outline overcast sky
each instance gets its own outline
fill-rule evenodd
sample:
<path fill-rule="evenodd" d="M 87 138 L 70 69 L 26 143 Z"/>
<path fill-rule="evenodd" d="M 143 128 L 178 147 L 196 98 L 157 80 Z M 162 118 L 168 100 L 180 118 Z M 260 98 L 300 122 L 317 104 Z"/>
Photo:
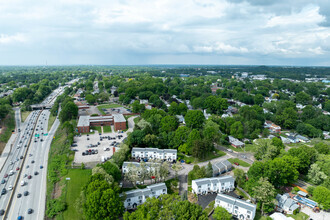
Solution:
<path fill-rule="evenodd" d="M 47 60 L 48 65 L 93 64 L 210 64 L 283 65 L 311 65 L 330 66 L 330 0 L 116 0 L 0 0 L 0 65 L 44 65 Z"/>

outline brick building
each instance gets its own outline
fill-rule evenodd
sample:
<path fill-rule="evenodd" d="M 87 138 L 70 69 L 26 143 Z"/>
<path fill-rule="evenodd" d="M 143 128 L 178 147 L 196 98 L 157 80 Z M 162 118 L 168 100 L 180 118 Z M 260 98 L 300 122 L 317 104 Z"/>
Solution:
<path fill-rule="evenodd" d="M 80 116 L 79 119 L 77 126 L 77 129 L 79 133 L 86 133 L 90 132 L 90 126 L 109 126 L 114 125 L 114 129 L 117 131 L 118 130 L 124 130 L 127 128 L 126 125 L 126 120 L 122 114 L 114 114 L 110 116 L 94 116 L 96 117 L 88 116 Z"/>

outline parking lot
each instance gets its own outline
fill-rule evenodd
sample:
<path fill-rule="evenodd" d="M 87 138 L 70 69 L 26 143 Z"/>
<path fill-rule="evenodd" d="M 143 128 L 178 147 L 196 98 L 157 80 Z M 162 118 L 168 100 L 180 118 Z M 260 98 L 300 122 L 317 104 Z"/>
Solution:
<path fill-rule="evenodd" d="M 123 107 L 117 107 L 115 108 L 106 108 L 102 109 L 105 113 L 106 114 L 127 114 L 132 112 L 128 109 Z"/>
<path fill-rule="evenodd" d="M 71 149 L 76 151 L 75 154 L 74 163 L 78 164 L 85 163 L 98 162 L 100 163 L 107 159 L 111 158 L 115 150 L 119 150 L 120 144 L 127 136 L 126 132 L 122 133 L 115 132 L 109 133 L 98 134 L 96 130 L 94 134 L 83 134 L 80 136 L 76 136 L 74 139 L 75 142 L 74 145 L 78 145 L 71 148 Z M 113 125 L 112 128 L 113 131 Z"/>

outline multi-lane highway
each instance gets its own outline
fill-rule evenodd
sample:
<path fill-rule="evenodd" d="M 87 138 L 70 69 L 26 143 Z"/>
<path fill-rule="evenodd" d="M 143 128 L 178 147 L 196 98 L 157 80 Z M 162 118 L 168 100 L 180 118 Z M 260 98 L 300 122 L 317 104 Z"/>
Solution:
<path fill-rule="evenodd" d="M 56 119 L 51 130 L 47 132 L 48 126 L 48 121 L 50 113 L 48 110 L 38 110 L 32 112 L 28 117 L 24 123 L 20 123 L 19 111 L 16 111 L 16 120 L 17 126 L 16 130 L 18 133 L 7 159 L 2 168 L 0 175 L 0 219 L 17 219 L 21 218 L 28 219 L 43 219 L 45 208 L 45 199 L 46 183 L 47 167 L 48 153 L 52 138 L 60 122 Z M 53 104 L 57 96 L 63 93 L 65 87 L 61 87 L 53 91 L 54 92 L 48 97 L 40 104 Z"/>

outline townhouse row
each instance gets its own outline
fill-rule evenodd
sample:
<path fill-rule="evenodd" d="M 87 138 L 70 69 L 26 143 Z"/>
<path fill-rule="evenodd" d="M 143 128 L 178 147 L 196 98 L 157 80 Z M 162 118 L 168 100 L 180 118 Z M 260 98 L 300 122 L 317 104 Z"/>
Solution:
<path fill-rule="evenodd" d="M 149 148 L 132 148 L 131 156 L 135 159 L 144 159 L 148 160 L 157 159 L 171 162 L 175 162 L 177 159 L 177 150 L 175 149 L 167 149 Z"/>

